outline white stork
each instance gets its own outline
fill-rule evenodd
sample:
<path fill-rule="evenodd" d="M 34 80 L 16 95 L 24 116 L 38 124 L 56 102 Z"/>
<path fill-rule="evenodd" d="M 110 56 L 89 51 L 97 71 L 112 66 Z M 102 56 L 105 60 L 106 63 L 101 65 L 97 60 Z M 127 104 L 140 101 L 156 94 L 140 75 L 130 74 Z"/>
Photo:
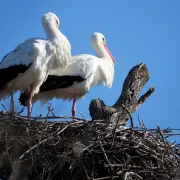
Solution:
<path fill-rule="evenodd" d="M 93 85 L 99 84 L 103 83 L 110 88 L 112 85 L 114 77 L 114 66 L 115 60 L 106 46 L 106 41 L 104 36 L 100 33 L 96 33 L 98 32 L 92 34 L 91 41 L 92 45 L 96 53 L 96 56 L 85 54 L 73 56 L 70 64 L 67 68 L 65 72 L 51 73 L 50 74 L 47 79 L 40 88 L 40 92 L 33 97 L 33 102 L 39 100 L 44 103 L 49 100 L 53 98 L 59 98 L 73 100 L 72 112 L 72 116 L 75 117 L 76 113 L 75 106 L 76 108 L 76 100 L 84 96 L 89 90 Z M 27 105 L 27 101 L 29 97 L 28 91 L 21 94 L 19 99 L 21 104 L 25 106 Z"/>
<path fill-rule="evenodd" d="M 0 99 L 7 96 L 13 91 L 29 89 L 30 91 L 30 96 L 28 104 L 28 115 L 31 111 L 31 107 L 32 97 L 39 92 L 39 88 L 46 79 L 51 69 L 53 73 L 62 72 L 66 68 L 69 63 L 71 59 L 71 46 L 67 38 L 62 34 L 58 28 L 60 24 L 58 17 L 54 13 L 49 12 L 49 13 L 43 15 L 42 20 L 42 24 L 46 34 L 47 39 L 36 38 L 32 38 L 27 40 L 19 45 L 13 50 L 5 56 L 2 60 L 0 64 Z"/>

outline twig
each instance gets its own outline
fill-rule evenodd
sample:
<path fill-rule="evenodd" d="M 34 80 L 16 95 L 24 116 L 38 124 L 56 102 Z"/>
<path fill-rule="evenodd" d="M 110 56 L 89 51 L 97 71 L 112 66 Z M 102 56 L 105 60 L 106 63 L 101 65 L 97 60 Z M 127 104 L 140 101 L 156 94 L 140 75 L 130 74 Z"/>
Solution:
<path fill-rule="evenodd" d="M 146 128 L 142 119 L 142 123 L 140 122 L 139 115 L 138 116 L 138 120 L 139 124 L 142 129 L 143 133 L 144 131 L 144 136 L 146 136 L 147 129 Z"/>
<path fill-rule="evenodd" d="M 45 122 L 47 122 L 50 110 L 51 103 L 50 105 L 49 103 L 47 107 L 48 111 L 46 117 Z"/>
<path fill-rule="evenodd" d="M 83 114 L 78 110 L 78 111 L 85 120 L 87 120 Z"/>
<path fill-rule="evenodd" d="M 117 176 L 108 176 L 106 177 L 96 178 L 92 180 L 107 180 L 119 178 L 118 179 L 121 177 Z"/>
<path fill-rule="evenodd" d="M 122 164 L 105 164 L 105 167 L 125 167 L 129 169 L 129 168 L 136 169 L 144 169 L 144 167 L 142 166 L 137 166 Z M 162 168 L 158 167 L 149 167 L 150 170 L 154 170 L 157 169 L 155 170 L 160 169 Z M 138 158 L 138 157 L 137 156 L 137 158 Z"/>
<path fill-rule="evenodd" d="M 80 156 L 80 160 L 85 172 L 87 179 L 90 180 L 90 176 L 89 178 L 87 170 L 86 168 L 81 157 Z"/>
<path fill-rule="evenodd" d="M 72 119 L 73 118 L 80 121 L 87 122 L 85 121 L 89 122 L 91 120 L 88 119 L 86 120 L 82 118 L 80 118 L 69 116 L 54 116 L 56 117 L 52 116 L 48 116 L 48 119 Z M 21 116 L 14 114 L 9 114 L 7 110 L 7 113 L 3 113 L 7 116 L 12 116 L 12 117 L 24 120 L 28 120 L 29 122 L 29 117 L 27 116 Z M 47 117 L 43 117 L 40 116 L 36 117 L 31 117 L 31 119 L 35 121 L 39 121 L 46 120 Z M 3 107 L 3 104 L 2 105 Z"/>
<path fill-rule="evenodd" d="M 101 141 L 99 141 L 100 147 L 103 153 L 106 160 L 108 164 L 112 164 L 111 163 L 108 158 L 103 146 Z"/>
<path fill-rule="evenodd" d="M 136 173 L 132 172 L 126 172 L 125 175 L 124 180 L 128 180 L 129 178 L 129 177 L 133 176 L 136 177 L 136 180 L 139 180 L 137 179 L 142 180 L 143 178 Z M 133 177 L 133 179 L 134 179 L 134 178 Z"/>
<path fill-rule="evenodd" d="M 145 94 L 140 97 L 136 106 L 136 109 L 149 98 L 151 94 L 155 91 L 155 88 L 150 88 Z"/>
<path fill-rule="evenodd" d="M 15 111 L 14 99 L 13 92 L 14 94 L 13 90 L 14 92 L 14 87 L 12 87 L 12 90 L 10 94 L 11 98 L 10 111 L 12 113 L 16 112 Z"/>
<path fill-rule="evenodd" d="M 162 140 L 165 146 L 166 148 L 167 146 L 167 145 L 165 141 L 162 133 L 159 126 L 157 126 L 158 133 L 159 133 Z"/>
<path fill-rule="evenodd" d="M 8 112 L 9 112 L 6 108 L 4 104 L 1 104 L 5 111 Z"/>
<path fill-rule="evenodd" d="M 141 63 L 139 67 L 140 70 L 142 67 L 143 66 L 146 64 L 142 63 Z"/>
<path fill-rule="evenodd" d="M 111 145 L 111 150 L 114 144 L 115 136 L 117 127 L 120 119 L 119 118 L 118 116 L 118 120 L 116 122 L 115 128 L 114 128 L 112 132 L 113 132 L 113 135 Z"/>
<path fill-rule="evenodd" d="M 69 116 L 54 116 L 56 117 L 52 116 L 48 116 L 48 119 L 75 119 L 81 121 L 91 121 L 87 119 L 88 120 L 82 119 L 84 118 L 80 118 Z M 30 117 L 37 121 L 39 120 L 43 120 L 47 118 L 45 117 L 40 117 L 42 118 L 36 117 L 32 118 L 34 117 Z"/>
<path fill-rule="evenodd" d="M 123 104 L 122 105 L 126 111 L 127 111 L 130 118 L 131 126 L 131 128 L 134 128 L 134 125 L 132 116 L 130 112 L 127 107 Z"/>
<path fill-rule="evenodd" d="M 24 108 L 23 108 L 16 114 L 19 115 L 24 112 Z"/>
<path fill-rule="evenodd" d="M 51 104 L 52 106 L 51 102 L 48 107 L 49 112 L 51 112 L 51 113 L 55 118 L 56 116 L 53 111 L 53 107 L 52 109 Z"/>
<path fill-rule="evenodd" d="M 70 126 L 81 123 L 82 122 L 75 122 L 70 124 L 69 124 L 66 126 L 61 130 L 56 134 L 59 135 L 66 129 Z"/>

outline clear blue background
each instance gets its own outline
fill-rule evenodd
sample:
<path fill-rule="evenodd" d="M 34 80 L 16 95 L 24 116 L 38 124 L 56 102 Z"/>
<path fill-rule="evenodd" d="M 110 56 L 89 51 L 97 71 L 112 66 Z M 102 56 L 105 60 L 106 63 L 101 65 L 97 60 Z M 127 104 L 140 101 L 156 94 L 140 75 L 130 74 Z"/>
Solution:
<path fill-rule="evenodd" d="M 103 33 L 106 37 L 108 46 L 117 62 L 115 69 L 115 80 L 112 88 L 100 87 L 93 87 L 83 100 L 78 101 L 77 105 L 77 109 L 81 111 L 86 118 L 90 118 L 88 109 L 91 99 L 99 97 L 108 105 L 112 105 L 117 99 L 120 93 L 124 79 L 131 68 L 139 63 L 144 62 L 148 67 L 151 77 L 142 92 L 143 93 L 152 86 L 156 88 L 155 93 L 132 115 L 136 124 L 138 124 L 138 115 L 145 123 L 147 127 L 155 127 L 159 125 L 163 128 L 169 127 L 176 128 L 180 128 L 180 120 L 179 116 L 180 108 L 179 104 L 180 100 L 180 82 L 179 78 L 180 54 L 180 0 L 169 0 L 129 0 L 125 1 L 121 0 L 108 1 L 102 0 L 91 0 L 87 1 L 81 0 L 18 0 L 14 1 L 10 0 L 1 0 L 0 11 L 0 59 L 21 42 L 31 37 L 46 37 L 41 25 L 41 18 L 43 14 L 50 11 L 56 14 L 59 18 L 61 22 L 60 29 L 68 38 L 71 42 L 73 55 L 84 53 L 95 54 L 90 43 L 90 37 L 93 32 L 97 31 Z M 71 115 L 71 102 L 57 100 L 53 100 L 52 103 L 56 115 Z M 39 103 L 35 103 L 33 110 L 33 115 L 46 114 L 47 110 L 46 106 L 41 107 Z M 17 105 L 16 110 L 19 111 L 22 107 Z M 7 100 L 4 104 L 8 107 L 9 103 Z M 15 100 L 18 102 L 18 95 Z M 78 112 L 79 118 L 81 116 Z"/>

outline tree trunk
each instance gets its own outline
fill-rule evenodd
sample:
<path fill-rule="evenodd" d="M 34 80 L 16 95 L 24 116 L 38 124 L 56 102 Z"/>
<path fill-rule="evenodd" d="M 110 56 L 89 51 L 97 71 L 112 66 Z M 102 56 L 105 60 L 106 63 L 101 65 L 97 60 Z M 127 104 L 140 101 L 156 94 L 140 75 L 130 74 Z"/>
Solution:
<path fill-rule="evenodd" d="M 154 92 L 154 88 L 150 88 L 145 94 L 138 99 L 138 96 L 141 90 L 146 83 L 149 79 L 150 75 L 147 68 L 145 64 L 141 63 L 141 64 L 137 65 L 131 69 L 129 73 L 124 82 L 122 91 L 118 99 L 113 106 L 106 106 L 102 100 L 98 99 L 93 100 L 91 101 L 89 111 L 90 109 L 90 114 L 92 118 L 92 120 L 95 120 L 100 119 L 105 120 L 109 123 L 113 125 L 118 125 L 125 126 L 129 116 L 132 121 L 132 118 L 131 113 L 135 112 L 136 110 L 140 105 L 141 104 L 146 101 L 149 96 Z"/>

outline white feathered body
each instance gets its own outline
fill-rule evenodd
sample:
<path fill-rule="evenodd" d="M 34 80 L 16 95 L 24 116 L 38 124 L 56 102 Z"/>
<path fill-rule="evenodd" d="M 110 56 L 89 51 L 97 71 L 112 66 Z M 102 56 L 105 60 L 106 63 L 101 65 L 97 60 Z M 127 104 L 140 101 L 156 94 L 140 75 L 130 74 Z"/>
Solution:
<path fill-rule="evenodd" d="M 4 57 L 0 64 L 0 70 L 20 65 L 24 65 L 24 67 L 29 67 L 24 73 L 20 74 L 9 82 L 3 88 L 0 92 L 0 98 L 9 95 L 13 88 L 14 92 L 17 90 L 23 90 L 28 89 L 33 83 L 33 90 L 32 95 L 38 93 L 39 88 L 46 79 L 50 71 L 56 72 L 63 71 L 69 63 L 71 56 L 71 49 L 70 45 L 68 41 L 64 43 L 63 41 L 56 38 L 52 41 L 47 40 L 45 39 L 33 38 L 27 40 L 19 45 L 12 51 Z"/>
<path fill-rule="evenodd" d="M 39 100 L 43 103 L 45 103 L 49 100 L 53 99 L 55 96 L 56 100 L 60 98 L 66 100 L 64 99 L 70 100 L 75 98 L 76 99 L 82 98 L 89 90 L 92 86 L 97 85 L 99 85 L 103 83 L 110 88 L 112 85 L 114 77 L 114 64 L 108 59 L 104 59 L 96 57 L 91 55 L 83 54 L 84 55 L 73 56 L 70 64 L 64 72 L 58 71 L 60 72 L 56 73 L 51 72 L 50 75 L 63 76 L 79 76 L 84 79 L 82 82 L 74 82 L 71 86 L 63 88 L 60 88 L 48 91 L 38 93 L 38 94 L 33 97 L 33 102 Z"/>

